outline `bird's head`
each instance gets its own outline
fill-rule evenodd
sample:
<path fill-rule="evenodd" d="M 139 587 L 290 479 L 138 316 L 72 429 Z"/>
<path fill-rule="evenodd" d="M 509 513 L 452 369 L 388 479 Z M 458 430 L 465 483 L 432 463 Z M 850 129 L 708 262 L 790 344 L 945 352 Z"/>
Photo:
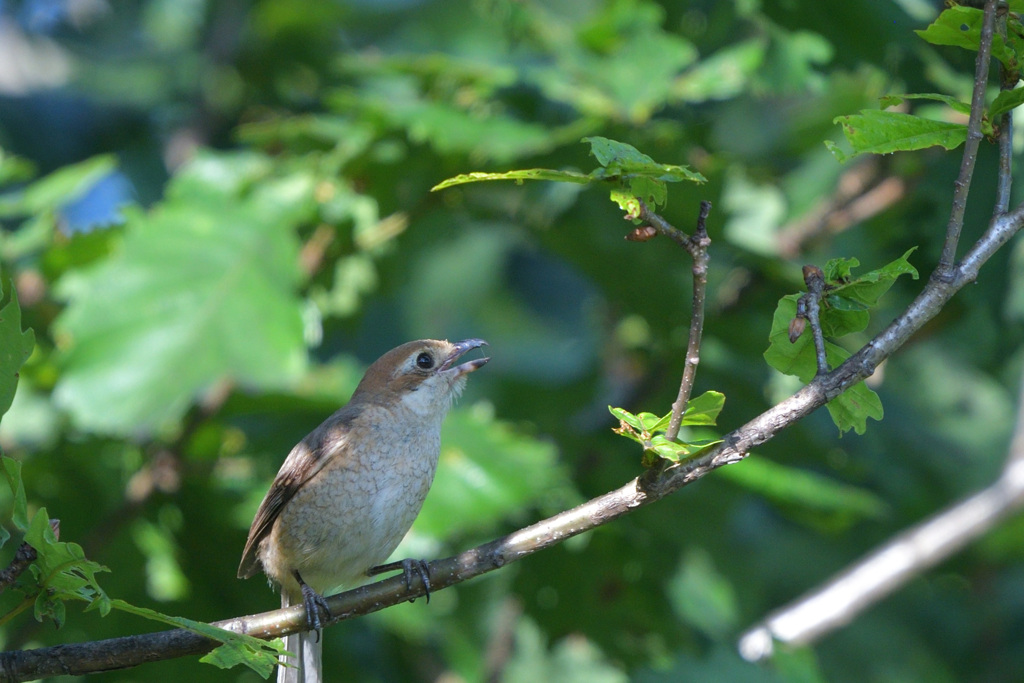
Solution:
<path fill-rule="evenodd" d="M 468 339 L 454 343 L 443 340 L 419 340 L 406 343 L 384 354 L 368 368 L 350 402 L 372 403 L 392 406 L 403 405 L 417 414 L 444 416 L 465 385 L 467 375 L 489 362 L 488 356 L 460 363 L 457 361 L 468 351 L 487 345 L 482 339 Z"/>

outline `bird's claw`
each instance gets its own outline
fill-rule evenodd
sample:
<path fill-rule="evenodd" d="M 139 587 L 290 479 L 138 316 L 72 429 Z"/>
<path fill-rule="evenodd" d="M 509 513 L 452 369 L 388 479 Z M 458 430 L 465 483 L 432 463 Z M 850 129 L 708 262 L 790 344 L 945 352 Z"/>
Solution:
<path fill-rule="evenodd" d="M 423 585 L 426 601 L 429 605 L 431 589 L 428 564 L 425 560 L 407 558 L 399 561 L 373 567 L 366 571 L 368 576 L 372 576 L 391 571 L 402 570 L 407 590 L 411 592 L 413 590 L 412 577 L 414 573 L 419 577 Z M 414 602 L 415 596 L 408 601 Z"/>

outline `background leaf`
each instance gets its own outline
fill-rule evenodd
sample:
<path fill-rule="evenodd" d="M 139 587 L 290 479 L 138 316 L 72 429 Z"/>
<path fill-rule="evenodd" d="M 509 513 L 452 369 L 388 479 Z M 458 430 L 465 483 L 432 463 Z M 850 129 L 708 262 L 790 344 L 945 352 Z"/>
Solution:
<path fill-rule="evenodd" d="M 57 323 L 63 346 L 65 370 L 55 396 L 83 428 L 122 433 L 146 433 L 181 415 L 194 399 L 223 379 L 257 387 L 282 387 L 299 376 L 305 365 L 303 325 L 296 306 L 297 246 L 291 226 L 312 210 L 312 180 L 301 176 L 266 184 L 251 193 L 244 188 L 253 165 L 229 157 L 224 161 L 211 157 L 199 161 L 168 190 L 173 199 L 148 214 L 133 213 L 122 246 L 113 259 L 65 278 L 60 289 L 70 304 Z M 202 239 L 202 254 L 193 248 Z"/>
<path fill-rule="evenodd" d="M 859 114 L 837 117 L 834 122 L 842 125 L 845 137 L 853 149 L 853 154 L 845 154 L 832 144 L 830 149 L 839 161 L 845 161 L 864 153 L 887 154 L 898 151 L 908 151 L 924 149 L 933 146 L 940 146 L 948 150 L 956 148 L 966 140 L 966 124 L 937 121 L 899 112 L 863 110 Z"/>

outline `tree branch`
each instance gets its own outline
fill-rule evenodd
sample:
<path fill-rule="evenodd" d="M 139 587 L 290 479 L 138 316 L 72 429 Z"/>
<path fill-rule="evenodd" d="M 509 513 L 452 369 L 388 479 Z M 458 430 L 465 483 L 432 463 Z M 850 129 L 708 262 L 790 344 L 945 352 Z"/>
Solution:
<path fill-rule="evenodd" d="M 985 106 L 985 98 L 994 28 L 994 22 L 998 0 L 986 0 L 984 8 L 983 23 L 980 34 L 973 93 L 964 152 L 958 177 L 955 182 L 951 213 L 947 226 L 946 237 L 940 261 L 933 276 L 942 278 L 947 276 L 955 261 L 960 236 L 963 225 L 966 206 L 979 146 L 982 138 L 981 125 Z"/>
<path fill-rule="evenodd" d="M 811 644 L 825 635 L 849 623 L 862 612 L 897 590 L 911 579 L 954 554 L 1024 506 L 1024 383 L 1022 383 L 1018 416 L 1007 465 L 1002 474 L 992 485 L 903 532 L 818 588 L 773 613 L 740 637 L 739 646 L 740 654 L 752 662 L 769 657 L 774 650 L 775 641 L 798 646 Z"/>
<path fill-rule="evenodd" d="M 1003 113 L 996 122 L 998 133 L 999 157 L 996 201 L 993 210 L 993 216 L 998 216 L 1008 210 L 1012 185 L 1012 161 L 1013 115 L 1012 110 Z M 1010 71 L 999 61 L 1000 91 L 1012 90 L 1016 85 L 1020 77 L 1019 71 Z M 996 18 L 996 33 L 1006 40 L 1007 36 L 1007 16 L 1008 8 L 1000 3 Z"/>
<path fill-rule="evenodd" d="M 676 440 L 684 413 L 694 385 L 696 372 L 700 357 L 700 349 L 705 313 L 707 275 L 709 258 L 708 251 L 711 241 L 707 234 L 706 223 L 712 204 L 706 200 L 701 202 L 699 215 L 695 232 L 687 241 L 690 246 L 688 250 L 693 260 L 692 270 L 693 284 L 691 319 L 684 369 L 677 398 L 672 405 L 672 416 L 665 435 L 668 440 Z"/>
<path fill-rule="evenodd" d="M 433 592 L 496 569 L 616 519 L 673 492 L 721 466 L 741 460 L 753 449 L 872 373 L 879 363 L 897 350 L 944 306 L 960 288 L 975 280 L 981 266 L 1024 225 L 1024 204 L 1016 209 L 993 220 L 987 230 L 946 279 L 932 278 L 908 309 L 875 338 L 836 369 L 813 380 L 794 395 L 725 436 L 722 443 L 701 456 L 660 470 L 652 469 L 618 489 L 497 540 L 428 565 Z M 207 652 L 216 644 L 190 631 L 176 630 L 107 640 L 0 653 L 0 682 L 26 681 L 53 675 L 77 675 L 133 667 L 139 664 Z M 327 598 L 335 622 L 366 614 L 425 594 L 418 578 L 409 589 L 400 575 Z M 305 615 L 300 605 L 214 623 L 218 626 L 262 638 L 278 637 L 304 629 Z M 1013 468 L 1014 477 L 1024 480 L 1024 466 Z"/>

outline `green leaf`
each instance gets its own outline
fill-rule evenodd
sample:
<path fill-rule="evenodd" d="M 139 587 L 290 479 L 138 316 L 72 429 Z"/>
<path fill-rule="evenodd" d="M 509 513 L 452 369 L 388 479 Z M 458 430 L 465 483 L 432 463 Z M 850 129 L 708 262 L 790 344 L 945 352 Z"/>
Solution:
<path fill-rule="evenodd" d="M 810 382 L 817 373 L 817 362 L 811 332 L 807 330 L 792 344 L 789 339 L 789 323 L 796 315 L 798 295 L 794 294 L 781 298 L 774 315 L 768 348 L 763 355 L 770 366 L 785 374 L 795 376 L 805 383 Z M 827 404 L 831 416 L 841 433 L 853 428 L 859 435 L 866 431 L 866 418 L 880 420 L 884 414 L 878 395 L 860 381 Z M 821 317 L 822 332 L 826 334 L 839 336 L 864 329 L 867 324 L 868 313 L 864 311 L 840 311 L 823 307 Z M 830 368 L 835 368 L 850 356 L 848 351 L 825 339 L 826 360 Z"/>
<path fill-rule="evenodd" d="M 871 492 L 814 472 L 787 466 L 755 456 L 733 466 L 720 468 L 719 474 L 739 486 L 759 494 L 776 503 L 800 507 L 819 513 L 839 514 L 852 521 L 856 519 L 879 519 L 889 512 L 886 503 Z"/>
<path fill-rule="evenodd" d="M 568 636 L 548 649 L 544 633 L 533 621 L 526 617 L 520 617 L 515 627 L 514 648 L 502 672 L 501 679 L 502 683 L 533 683 L 553 681 L 560 683 L 628 683 L 629 677 L 609 660 L 600 649 L 584 636 L 579 634 Z"/>
<path fill-rule="evenodd" d="M 10 407 L 17 389 L 20 369 L 31 354 L 35 345 L 33 330 L 21 330 L 21 313 L 16 293 L 12 288 L 10 301 L 0 309 L 0 420 Z M 0 280 L 0 301 L 3 294 L 2 280 Z"/>
<path fill-rule="evenodd" d="M 876 305 L 878 301 L 891 287 L 897 278 L 903 275 L 909 275 L 916 281 L 919 277 L 919 273 L 908 261 L 908 256 L 915 251 L 917 247 L 913 247 L 907 251 L 900 257 L 879 269 L 872 271 L 853 279 L 848 269 L 845 275 L 834 287 L 830 278 L 826 275 L 826 284 L 831 294 L 840 295 L 845 298 L 869 307 Z M 860 265 L 856 260 L 852 258 L 853 266 Z M 829 265 L 826 265 L 826 274 L 829 272 Z"/>
<path fill-rule="evenodd" d="M 212 664 L 221 668 L 230 668 L 238 664 L 244 664 L 264 678 L 267 679 L 277 665 L 278 658 L 285 653 L 284 645 L 281 639 L 266 641 L 247 635 L 233 632 L 206 623 L 165 614 L 151 609 L 136 606 L 119 599 L 110 601 L 113 608 L 154 621 L 189 630 L 221 643 L 221 645 L 200 659 L 201 662 Z"/>
<path fill-rule="evenodd" d="M 301 175 L 252 182 L 271 168 L 259 155 L 201 156 L 170 183 L 167 199 L 148 213 L 130 212 L 122 246 L 111 258 L 85 269 L 66 274 L 58 289 L 70 302 L 56 323 L 65 371 L 55 389 L 55 397 L 81 427 L 95 431 L 144 434 L 178 418 L 204 392 L 223 380 L 266 389 L 285 386 L 302 374 L 306 360 L 301 304 L 295 292 L 299 282 L 297 224 L 312 217 L 313 178 Z"/>
<path fill-rule="evenodd" d="M 976 52 L 979 48 L 981 27 L 983 23 L 983 10 L 959 5 L 954 5 L 944 10 L 927 29 L 914 32 L 930 44 L 959 47 Z M 992 36 L 992 56 L 999 60 L 1012 71 L 1016 63 L 1016 55 L 1006 44 L 1002 37 L 997 33 Z"/>
<path fill-rule="evenodd" d="M 989 107 L 988 116 L 993 120 L 1005 113 L 1011 111 L 1024 103 L 1024 87 L 1020 87 L 1010 90 L 1005 90 L 1000 92 Z"/>
<path fill-rule="evenodd" d="M 96 574 L 108 570 L 101 565 L 86 558 L 83 550 L 78 544 L 58 541 L 51 526 L 46 508 L 41 508 L 35 513 L 24 538 L 37 552 L 37 557 L 32 566 L 33 574 L 40 589 L 35 605 L 35 616 L 38 621 L 49 616 L 59 627 L 63 621 L 65 611 L 64 602 L 68 600 L 79 600 L 89 603 L 88 609 L 98 609 L 103 616 L 110 611 L 110 600 L 97 582 Z"/>
<path fill-rule="evenodd" d="M 22 532 L 28 531 L 29 523 L 27 509 L 27 501 L 25 489 L 21 474 L 22 462 L 6 456 L 0 456 L 3 466 L 5 475 L 12 492 L 13 499 L 12 522 L 16 529 Z"/>
<path fill-rule="evenodd" d="M 681 422 L 682 426 L 715 426 L 718 416 L 724 407 L 725 395 L 716 391 L 708 391 L 698 397 L 689 400 Z"/>
<path fill-rule="evenodd" d="M 630 145 L 603 137 L 591 136 L 581 140 L 590 144 L 592 154 L 607 171 L 608 175 L 628 177 L 634 175 L 655 179 L 659 181 L 676 182 L 685 180 L 701 183 L 706 182 L 706 178 L 684 166 L 664 164 L 659 163 Z"/>
<path fill-rule="evenodd" d="M 525 180 L 542 180 L 583 184 L 593 182 L 593 177 L 574 171 L 562 171 L 546 169 L 528 169 L 494 173 L 476 172 L 459 175 L 445 180 L 431 188 L 431 191 L 436 191 L 457 185 L 475 182 L 497 180 L 512 180 L 519 183 Z"/>
<path fill-rule="evenodd" d="M 898 105 L 907 100 L 921 99 L 938 101 L 946 104 L 959 113 L 966 115 L 970 114 L 971 106 L 970 102 L 965 102 L 954 97 L 946 95 L 934 93 L 919 93 L 913 94 L 886 95 L 880 99 L 880 108 L 884 109 L 890 107 Z"/>
<path fill-rule="evenodd" d="M 723 100 L 735 97 L 749 87 L 751 79 L 763 64 L 770 44 L 764 37 L 759 36 L 748 40 L 724 47 L 708 57 L 701 60 L 678 78 L 671 88 L 673 96 L 686 102 L 697 103 L 713 100 Z"/>
<path fill-rule="evenodd" d="M 667 586 L 669 600 L 677 615 L 683 620 L 713 639 L 723 639 L 733 633 L 739 621 L 740 613 L 737 597 L 732 585 L 715 567 L 710 554 L 704 549 L 698 547 L 688 550 Z M 728 466 L 722 470 L 736 469 Z"/>
<path fill-rule="evenodd" d="M 912 151 L 940 145 L 948 150 L 956 148 L 966 140 L 966 125 L 933 120 L 898 112 L 871 110 L 862 110 L 859 114 L 836 117 L 833 122 L 841 124 L 846 138 L 853 150 L 853 154 L 845 154 L 832 142 L 826 144 L 837 159 L 842 162 L 864 153 L 887 154 L 898 151 Z"/>

